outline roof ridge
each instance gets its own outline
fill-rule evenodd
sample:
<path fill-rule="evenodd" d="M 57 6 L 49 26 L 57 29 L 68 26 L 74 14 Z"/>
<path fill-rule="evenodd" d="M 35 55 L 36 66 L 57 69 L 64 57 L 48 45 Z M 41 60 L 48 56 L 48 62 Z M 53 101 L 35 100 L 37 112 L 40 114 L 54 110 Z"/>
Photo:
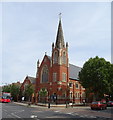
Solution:
<path fill-rule="evenodd" d="M 36 78 L 34 77 L 28 76 L 28 78 Z"/>
<path fill-rule="evenodd" d="M 72 65 L 79 68 L 83 68 L 78 66 L 77 66 L 73 64 L 68 63 L 70 64 L 68 65 Z"/>

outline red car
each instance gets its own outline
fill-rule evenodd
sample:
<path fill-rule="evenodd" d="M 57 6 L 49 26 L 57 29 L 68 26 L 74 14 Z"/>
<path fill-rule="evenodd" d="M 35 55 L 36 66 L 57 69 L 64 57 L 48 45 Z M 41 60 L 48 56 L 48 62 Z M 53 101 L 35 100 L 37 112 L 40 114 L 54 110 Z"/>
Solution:
<path fill-rule="evenodd" d="M 97 109 L 101 109 L 99 110 L 106 109 L 107 109 L 107 104 L 100 101 L 96 101 L 91 103 L 91 108 L 92 110 Z"/>
<path fill-rule="evenodd" d="M 10 99 L 6 97 L 2 97 L 2 100 L 0 100 L 4 103 L 8 103 L 12 101 Z"/>
<path fill-rule="evenodd" d="M 108 101 L 107 106 L 113 106 L 113 101 Z"/>
<path fill-rule="evenodd" d="M 0 95 L 0 102 L 2 102 L 2 97 Z"/>

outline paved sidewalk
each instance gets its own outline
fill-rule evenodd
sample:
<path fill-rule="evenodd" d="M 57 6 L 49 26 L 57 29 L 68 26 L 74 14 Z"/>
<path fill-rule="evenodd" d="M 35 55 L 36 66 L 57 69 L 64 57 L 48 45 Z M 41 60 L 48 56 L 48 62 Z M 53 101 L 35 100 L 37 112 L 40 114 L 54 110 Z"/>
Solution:
<path fill-rule="evenodd" d="M 48 103 L 44 104 L 45 103 L 38 103 L 37 105 L 33 104 L 28 105 L 28 103 L 16 102 L 12 102 L 16 104 L 25 106 L 30 107 L 36 107 L 40 108 L 38 107 L 43 108 L 48 108 Z M 66 104 L 56 104 L 58 105 L 54 104 L 50 104 L 50 108 L 54 108 L 58 109 L 58 108 L 62 109 L 66 108 Z M 90 106 L 80 106 L 76 105 L 78 106 L 73 106 L 67 105 L 67 108 L 90 108 Z"/>

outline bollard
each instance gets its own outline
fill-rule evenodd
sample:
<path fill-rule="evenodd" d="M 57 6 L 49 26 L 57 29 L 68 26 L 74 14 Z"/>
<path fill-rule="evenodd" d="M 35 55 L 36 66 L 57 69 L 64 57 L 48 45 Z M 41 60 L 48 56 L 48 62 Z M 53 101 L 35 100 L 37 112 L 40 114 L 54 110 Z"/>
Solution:
<path fill-rule="evenodd" d="M 66 102 L 66 109 L 67 107 L 67 100 Z"/>
<path fill-rule="evenodd" d="M 30 107 L 31 105 L 31 103 L 27 103 L 29 104 L 26 106 Z"/>
<path fill-rule="evenodd" d="M 50 108 L 50 102 L 48 102 L 48 108 Z"/>

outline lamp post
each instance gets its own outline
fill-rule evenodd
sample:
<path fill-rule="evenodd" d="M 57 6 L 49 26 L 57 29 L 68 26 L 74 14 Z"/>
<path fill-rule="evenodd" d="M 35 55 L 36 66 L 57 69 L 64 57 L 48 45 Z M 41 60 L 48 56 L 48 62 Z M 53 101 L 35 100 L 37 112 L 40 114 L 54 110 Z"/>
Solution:
<path fill-rule="evenodd" d="M 51 86 L 48 93 L 48 108 L 52 107 L 50 106 L 51 100 L 51 88 L 52 90 Z"/>
<path fill-rule="evenodd" d="M 67 86 L 66 91 L 66 109 L 68 106 L 68 99 L 69 87 L 67 82 L 67 84 L 66 88 Z"/>
<path fill-rule="evenodd" d="M 50 108 L 50 99 L 49 97 L 48 104 L 48 108 Z"/>
<path fill-rule="evenodd" d="M 82 96 L 81 89 L 81 84 L 80 87 L 80 104 L 81 102 L 81 94 Z"/>
<path fill-rule="evenodd" d="M 75 92 L 74 86 L 75 88 L 75 84 L 73 82 L 73 98 L 72 107 L 75 102 L 75 93 L 74 90 Z"/>

